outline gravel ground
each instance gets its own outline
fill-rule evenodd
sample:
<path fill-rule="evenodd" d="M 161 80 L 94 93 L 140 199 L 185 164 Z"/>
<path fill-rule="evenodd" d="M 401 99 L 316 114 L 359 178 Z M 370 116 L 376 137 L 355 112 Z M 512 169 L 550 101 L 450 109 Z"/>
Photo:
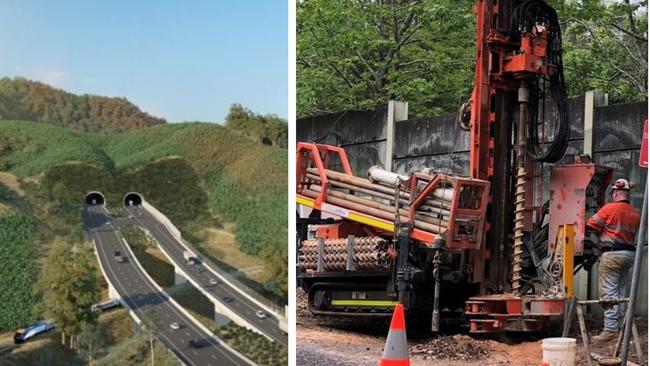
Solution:
<path fill-rule="evenodd" d="M 347 318 L 315 317 L 309 313 L 306 304 L 306 296 L 302 290 L 297 289 L 297 364 L 304 365 L 376 366 L 382 353 L 390 320 Z M 471 337 L 465 334 L 445 334 L 426 339 L 409 339 L 409 351 L 411 364 L 415 366 L 517 366 L 540 365 L 542 359 L 541 340 L 532 341 L 523 339 L 515 340 L 501 336 L 499 340 Z M 570 336 L 576 337 L 578 345 L 576 355 L 577 365 L 583 365 L 585 360 L 577 322 L 572 328 Z M 604 355 L 612 355 L 615 341 L 604 345 L 593 345 L 592 351 Z M 637 321 L 643 349 L 647 350 L 647 321 Z M 602 317 L 590 317 L 589 322 L 592 336 L 596 334 L 602 322 Z M 631 347 L 631 360 L 636 361 L 636 351 Z"/>

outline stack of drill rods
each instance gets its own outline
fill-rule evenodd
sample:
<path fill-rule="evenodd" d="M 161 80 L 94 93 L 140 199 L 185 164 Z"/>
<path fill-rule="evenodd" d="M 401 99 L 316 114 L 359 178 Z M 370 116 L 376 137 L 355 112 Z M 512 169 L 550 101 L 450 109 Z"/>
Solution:
<path fill-rule="evenodd" d="M 329 190 L 328 194 L 336 198 L 346 199 L 354 203 L 389 212 L 394 215 L 395 210 L 394 206 L 384 204 L 371 200 L 334 190 Z M 442 219 L 429 216 L 424 213 L 415 213 L 415 220 L 416 220 L 446 228 L 448 227 L 448 217 Z M 309 186 L 309 190 L 320 193 L 322 188 L 319 185 L 313 184 Z M 399 209 L 399 214 L 405 217 L 408 215 L 408 210 L 404 209 Z"/>
<path fill-rule="evenodd" d="M 362 194 L 374 197 L 393 202 L 395 197 L 394 192 L 391 194 L 387 194 L 337 181 L 338 180 L 328 179 L 328 183 L 332 186 L 354 191 L 356 193 Z M 434 203 L 441 207 L 436 207 L 423 203 L 418 206 L 418 211 L 425 215 L 434 215 L 435 217 L 442 216 L 444 220 L 449 218 L 449 209 L 443 207 L 444 203 L 440 204 L 436 202 Z M 316 175 L 308 173 L 306 177 L 320 183 L 320 177 Z M 408 200 L 400 197 L 400 204 L 406 205 L 410 204 Z"/>
<path fill-rule="evenodd" d="M 365 252 L 386 251 L 388 243 L 384 239 L 377 237 L 361 237 L 359 238 L 354 238 L 353 246 L 355 253 L 360 252 Z M 324 249 L 326 254 L 331 253 L 343 253 L 347 252 L 348 244 L 348 238 L 342 239 L 328 239 L 326 242 L 327 244 Z M 300 247 L 300 252 L 304 254 L 313 254 L 318 252 L 319 244 L 319 240 L 305 240 Z"/>
<path fill-rule="evenodd" d="M 353 202 L 352 199 L 359 198 L 352 195 L 346 194 L 339 192 L 338 193 L 342 194 L 344 198 L 338 198 L 331 194 L 335 192 L 330 192 L 326 202 L 359 212 L 391 221 L 391 222 L 395 220 L 395 214 L 390 212 L 375 208 L 366 205 Z M 420 220 L 414 220 L 413 225 L 419 229 L 436 234 L 441 234 L 447 229 L 439 225 L 436 225 L 424 222 Z M 319 192 L 308 189 L 303 189 L 301 193 L 306 196 L 314 199 L 318 197 Z M 404 222 L 408 221 L 408 217 L 400 214 L 400 220 Z M 370 202 L 374 201 L 366 200 Z"/>
<path fill-rule="evenodd" d="M 370 182 L 369 180 L 326 169 L 325 174 L 329 182 L 332 180 L 363 188 L 381 193 L 392 195 L 396 194 L 394 188 Z M 431 196 L 424 200 L 424 204 L 449 210 L 451 206 L 449 199 L 451 196 L 449 189 L 440 188 L 434 190 Z M 316 168 L 308 168 L 307 172 L 315 176 L 319 182 L 320 180 L 319 173 Z M 408 200 L 411 198 L 411 194 L 408 192 L 400 190 L 400 198 Z"/>
<path fill-rule="evenodd" d="M 353 253 L 352 258 L 357 269 L 383 269 L 391 267 L 392 259 L 387 252 L 388 246 L 388 242 L 382 238 L 378 237 L 361 237 L 353 239 L 352 247 Z M 324 240 L 323 267 L 326 270 L 345 270 L 348 258 L 348 239 L 330 239 Z M 302 242 L 299 253 L 298 261 L 298 265 L 301 270 L 316 270 L 318 267 L 318 255 L 320 243 L 319 240 L 307 240 Z"/>

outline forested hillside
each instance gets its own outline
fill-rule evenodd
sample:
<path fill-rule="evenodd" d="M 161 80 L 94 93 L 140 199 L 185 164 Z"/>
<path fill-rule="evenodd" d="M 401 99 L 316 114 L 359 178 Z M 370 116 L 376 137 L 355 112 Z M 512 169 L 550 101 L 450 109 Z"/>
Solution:
<path fill-rule="evenodd" d="M 50 86 L 46 84 L 21 78 L 1 78 L 0 83 L 0 120 L 23 120 L 40 122 L 77 129 L 83 131 L 123 131 L 142 128 L 154 125 L 165 123 L 164 119 L 152 116 L 142 111 L 135 105 L 124 98 L 119 98 L 91 95 L 76 95 Z"/>
<path fill-rule="evenodd" d="M 267 291 L 280 298 L 285 298 L 287 289 L 287 151 L 276 147 L 260 145 L 219 125 L 204 123 L 166 124 L 124 133 L 84 133 L 40 123 L 7 121 L 0 124 L 0 170 L 8 171 L 23 179 L 30 199 L 44 210 L 51 220 L 58 220 L 67 227 L 80 224 L 80 202 L 89 190 L 100 190 L 106 193 L 109 207 L 121 207 L 121 198 L 128 191 L 140 192 L 191 236 L 194 229 L 209 226 L 218 226 L 223 222 L 235 223 L 233 230 L 242 252 L 263 257 L 272 279 L 265 286 Z"/>
<path fill-rule="evenodd" d="M 238 132 L 258 142 L 268 145 L 279 146 L 286 149 L 288 142 L 288 126 L 286 121 L 275 115 L 263 115 L 257 114 L 239 104 L 233 104 L 230 108 L 229 112 L 225 120 L 226 127 Z"/>

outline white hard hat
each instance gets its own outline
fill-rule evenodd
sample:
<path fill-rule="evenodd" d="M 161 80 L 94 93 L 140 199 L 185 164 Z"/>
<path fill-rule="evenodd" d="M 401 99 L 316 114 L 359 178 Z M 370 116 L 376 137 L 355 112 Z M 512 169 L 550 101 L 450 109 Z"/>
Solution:
<path fill-rule="evenodd" d="M 613 192 L 615 190 L 623 190 L 628 191 L 635 186 L 633 185 L 635 184 L 631 184 L 627 179 L 619 178 L 614 183 L 610 189 L 610 192 Z"/>

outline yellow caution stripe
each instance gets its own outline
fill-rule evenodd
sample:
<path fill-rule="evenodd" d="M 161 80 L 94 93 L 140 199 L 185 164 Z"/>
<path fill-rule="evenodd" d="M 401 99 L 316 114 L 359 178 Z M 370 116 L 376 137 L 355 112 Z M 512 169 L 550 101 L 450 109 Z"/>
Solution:
<path fill-rule="evenodd" d="M 314 207 L 314 201 L 309 199 L 304 198 L 300 196 L 297 196 L 296 199 L 296 203 L 302 205 L 310 207 Z"/>
<path fill-rule="evenodd" d="M 393 224 L 378 220 L 365 216 L 354 213 L 350 213 L 348 219 L 364 224 L 382 229 L 388 231 L 393 231 L 394 229 Z"/>
<path fill-rule="evenodd" d="M 390 231 L 390 232 L 394 231 L 394 224 L 372 218 L 364 215 L 358 214 L 347 209 L 333 210 L 339 207 L 334 205 L 324 203 L 320 210 L 322 211 L 347 218 L 353 221 L 357 222 L 378 228 L 383 230 Z M 314 200 L 309 199 L 298 195 L 296 198 L 297 205 L 298 204 L 309 207 L 314 207 Z M 329 210 L 328 208 L 333 208 Z"/>
<path fill-rule="evenodd" d="M 393 307 L 398 304 L 398 301 L 384 300 L 332 300 L 330 305 L 337 306 L 360 306 L 381 307 Z"/>

